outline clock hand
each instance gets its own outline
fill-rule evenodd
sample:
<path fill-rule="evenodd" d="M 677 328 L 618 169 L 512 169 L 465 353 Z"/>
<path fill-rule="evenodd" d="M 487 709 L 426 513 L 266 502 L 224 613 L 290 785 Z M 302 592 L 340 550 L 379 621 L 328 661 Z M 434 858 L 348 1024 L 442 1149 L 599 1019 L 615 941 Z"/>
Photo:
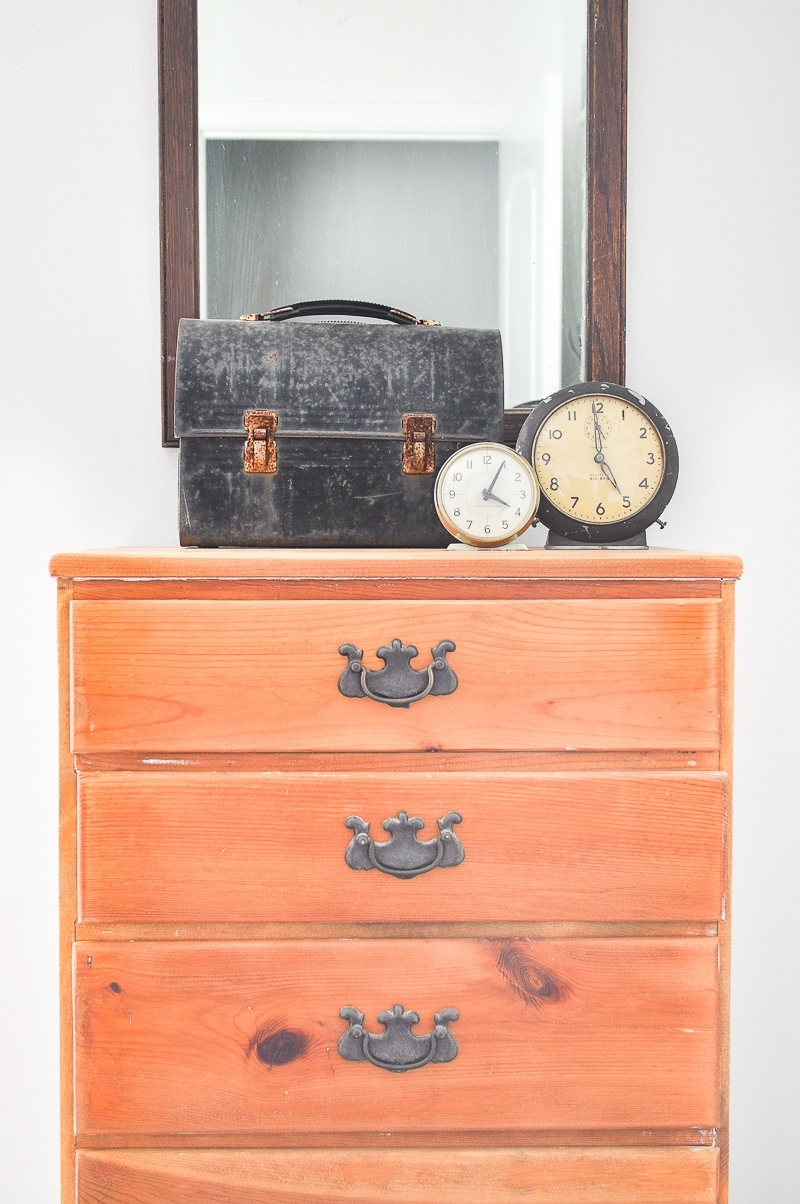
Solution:
<path fill-rule="evenodd" d="M 592 413 L 594 425 L 594 433 L 596 452 L 598 455 L 602 455 L 602 433 L 594 403 L 592 403 Z"/>
<path fill-rule="evenodd" d="M 613 473 L 609 466 L 606 464 L 602 448 L 602 432 L 599 421 L 594 402 L 592 404 L 592 413 L 594 425 L 595 446 L 596 448 L 595 462 L 599 464 L 603 473 L 612 484 L 621 497 L 623 496 Z"/>
<path fill-rule="evenodd" d="M 495 484 L 504 466 L 506 461 L 504 460 L 499 467 L 488 489 L 481 490 L 484 500 L 488 500 L 491 494 Z"/>
<path fill-rule="evenodd" d="M 615 477 L 612 471 L 605 461 L 604 456 L 602 452 L 598 452 L 594 457 L 595 461 L 599 464 L 603 473 L 612 484 L 622 498 L 622 495 Z"/>
<path fill-rule="evenodd" d="M 510 504 L 502 499 L 501 499 L 488 490 L 483 491 L 484 500 L 494 500 L 510 508 Z"/>

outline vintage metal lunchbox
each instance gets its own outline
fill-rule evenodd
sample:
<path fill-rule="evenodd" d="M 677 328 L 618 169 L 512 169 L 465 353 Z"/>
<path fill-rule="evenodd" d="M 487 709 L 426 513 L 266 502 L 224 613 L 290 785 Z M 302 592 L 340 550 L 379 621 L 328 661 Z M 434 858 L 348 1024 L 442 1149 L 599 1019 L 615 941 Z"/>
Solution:
<path fill-rule="evenodd" d="M 500 332 L 441 327 L 383 307 L 329 302 L 290 307 L 277 314 L 339 313 L 376 314 L 398 324 L 284 321 L 267 314 L 249 321 L 183 319 L 179 328 L 176 373 L 176 429 L 180 442 L 180 540 L 182 545 L 273 547 L 443 547 L 452 539 L 437 518 L 433 497 L 436 471 L 454 451 L 468 442 L 503 439 L 503 373 Z"/>

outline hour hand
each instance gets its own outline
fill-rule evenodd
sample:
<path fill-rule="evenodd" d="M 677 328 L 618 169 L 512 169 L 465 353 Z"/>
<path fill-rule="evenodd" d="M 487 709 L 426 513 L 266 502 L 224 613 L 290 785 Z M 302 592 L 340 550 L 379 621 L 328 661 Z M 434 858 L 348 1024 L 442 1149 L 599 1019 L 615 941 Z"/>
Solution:
<path fill-rule="evenodd" d="M 490 490 L 483 490 L 483 494 L 484 500 L 494 500 L 510 508 L 510 503 L 509 503 L 493 494 Z"/>

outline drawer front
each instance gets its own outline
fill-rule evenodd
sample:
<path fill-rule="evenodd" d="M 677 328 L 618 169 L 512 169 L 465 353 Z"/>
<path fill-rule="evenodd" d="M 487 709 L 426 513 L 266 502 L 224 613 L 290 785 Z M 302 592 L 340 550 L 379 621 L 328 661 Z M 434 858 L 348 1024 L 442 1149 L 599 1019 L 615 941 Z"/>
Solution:
<path fill-rule="evenodd" d="M 80 919 L 97 922 L 269 922 L 626 921 L 717 921 L 721 913 L 724 856 L 725 776 L 699 773 L 504 773 L 372 774 L 119 772 L 81 775 L 79 782 Z M 418 832 L 397 816 L 405 811 L 424 820 L 425 828 Z M 384 831 L 383 822 L 394 819 L 393 830 Z"/>
<path fill-rule="evenodd" d="M 383 602 L 73 601 L 73 748 L 78 752 L 126 750 L 157 751 L 516 749 L 715 749 L 719 748 L 721 603 L 710 599 L 676 599 Z M 448 658 L 459 682 L 453 694 L 423 697 L 406 709 L 340 693 L 337 683 L 348 662 L 337 650 L 346 643 L 363 650 L 365 668 L 380 669 L 376 651 L 396 638 L 421 650 L 414 666 L 423 669 L 432 661 L 430 650 L 445 640 L 457 645 Z"/>
<path fill-rule="evenodd" d="M 709 938 L 507 941 L 432 940 L 226 943 L 81 943 L 76 946 L 76 1121 L 78 1138 L 133 1135 L 308 1134 L 444 1133 L 457 1142 L 458 1133 L 563 1129 L 711 1127 L 717 1123 L 717 942 Z M 352 1031 L 344 1058 L 338 1044 L 349 1027 L 339 1010 L 348 1007 L 364 1014 L 364 1028 L 378 1037 L 384 1032 L 376 1016 L 398 1003 L 420 1015 L 415 1033 L 426 1038 L 442 1009 L 457 1009 L 460 1018 L 448 1022 L 452 1038 L 439 1037 L 442 1059 L 398 1074 L 358 1058 L 365 1042 Z M 379 1063 L 397 1057 L 366 1043 Z"/>
<path fill-rule="evenodd" d="M 412 1151 L 346 1150 L 125 1150 L 79 1151 L 77 1204 L 194 1204 L 201 1199 L 206 1204 L 394 1204 L 713 1204 L 717 1197 L 718 1150 L 702 1148 L 672 1149 L 619 1148 L 430 1150 L 417 1148 Z"/>

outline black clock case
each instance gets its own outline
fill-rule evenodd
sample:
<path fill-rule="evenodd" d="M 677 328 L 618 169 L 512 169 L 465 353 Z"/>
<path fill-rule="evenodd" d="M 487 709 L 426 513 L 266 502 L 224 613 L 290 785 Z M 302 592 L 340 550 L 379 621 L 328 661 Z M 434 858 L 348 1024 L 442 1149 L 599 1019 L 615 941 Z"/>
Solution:
<path fill-rule="evenodd" d="M 554 507 L 542 489 L 537 517 L 549 531 L 548 546 L 639 546 L 646 547 L 645 530 L 657 521 L 673 495 L 678 478 L 679 460 L 676 441 L 668 422 L 657 408 L 641 395 L 623 386 L 607 382 L 582 382 L 556 392 L 535 405 L 522 427 L 516 445 L 516 451 L 532 464 L 533 448 L 537 433 L 549 416 L 568 401 L 579 397 L 608 395 L 619 398 L 646 415 L 660 435 L 664 453 L 664 473 L 660 487 L 647 505 L 630 518 L 616 523 L 596 524 L 580 522 Z"/>
<path fill-rule="evenodd" d="M 179 326 L 176 367 L 176 430 L 180 443 L 180 544 L 190 547 L 444 547 L 452 540 L 434 511 L 434 485 L 439 467 L 463 444 L 503 439 L 503 368 L 500 332 L 436 326 L 183 319 Z M 274 435 L 275 471 L 247 472 L 244 464 L 246 411 L 272 411 L 278 416 Z M 432 415 L 435 420 L 427 472 L 404 472 L 404 415 Z"/>

